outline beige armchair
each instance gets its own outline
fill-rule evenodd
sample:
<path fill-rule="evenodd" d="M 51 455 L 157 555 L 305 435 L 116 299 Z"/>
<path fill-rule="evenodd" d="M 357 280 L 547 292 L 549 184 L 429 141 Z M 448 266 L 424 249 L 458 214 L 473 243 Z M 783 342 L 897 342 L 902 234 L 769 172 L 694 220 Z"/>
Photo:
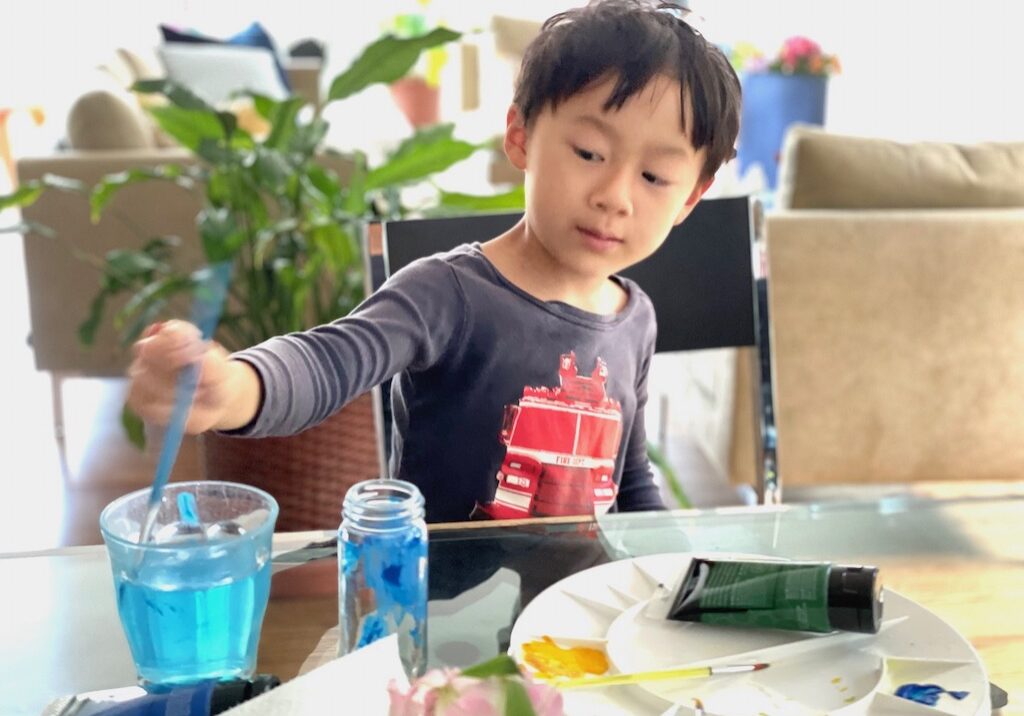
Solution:
<path fill-rule="evenodd" d="M 766 217 L 779 470 L 783 486 L 961 480 L 1019 480 L 1024 474 L 1024 188 L 1024 144 L 955 145 L 926 143 L 910 144 L 839 136 L 799 127 L 790 133 L 783 153 L 779 209 Z"/>

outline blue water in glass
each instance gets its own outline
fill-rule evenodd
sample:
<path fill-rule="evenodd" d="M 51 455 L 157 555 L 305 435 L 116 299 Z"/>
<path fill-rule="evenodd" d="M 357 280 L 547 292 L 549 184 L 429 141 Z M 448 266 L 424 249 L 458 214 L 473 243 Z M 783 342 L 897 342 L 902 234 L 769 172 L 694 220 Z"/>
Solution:
<path fill-rule="evenodd" d="M 250 676 L 254 671 L 260 630 L 269 594 L 271 567 L 269 559 L 256 571 L 211 583 L 209 565 L 184 565 L 163 574 L 141 572 L 140 580 L 132 581 L 130 573 L 114 573 L 118 609 L 140 677 L 143 681 L 155 684 L 189 683 L 209 679 L 222 679 Z"/>

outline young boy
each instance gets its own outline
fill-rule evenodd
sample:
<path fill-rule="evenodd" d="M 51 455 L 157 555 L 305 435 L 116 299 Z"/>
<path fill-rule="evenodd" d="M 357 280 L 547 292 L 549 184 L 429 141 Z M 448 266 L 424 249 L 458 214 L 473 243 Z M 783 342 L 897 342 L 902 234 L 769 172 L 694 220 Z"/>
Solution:
<path fill-rule="evenodd" d="M 129 404 L 146 419 L 165 423 L 171 411 L 175 374 L 185 363 L 202 360 L 201 380 L 187 427 L 192 434 L 215 429 L 245 436 L 294 434 L 323 420 L 356 396 L 391 377 L 394 421 L 392 475 L 416 483 L 424 495 L 428 521 L 454 521 L 476 516 L 511 517 L 663 508 L 647 460 L 643 413 L 656 330 L 652 304 L 636 284 L 615 274 L 651 255 L 700 200 L 721 163 L 731 157 L 738 130 L 740 85 L 725 56 L 672 11 L 633 0 L 606 0 L 551 17 L 526 51 L 508 117 L 503 147 L 510 161 L 525 173 L 526 215 L 512 229 L 497 237 L 464 237 L 471 242 L 450 252 L 420 260 L 397 273 L 349 316 L 309 331 L 280 337 L 230 356 L 219 346 L 203 347 L 193 326 L 175 321 L 152 327 L 136 345 Z"/>

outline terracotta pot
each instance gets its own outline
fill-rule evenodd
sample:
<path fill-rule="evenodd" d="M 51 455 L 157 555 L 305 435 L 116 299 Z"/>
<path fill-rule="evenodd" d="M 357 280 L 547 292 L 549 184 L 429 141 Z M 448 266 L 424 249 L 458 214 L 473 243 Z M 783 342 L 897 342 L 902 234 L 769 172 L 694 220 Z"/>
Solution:
<path fill-rule="evenodd" d="M 358 482 L 379 477 L 380 470 L 371 395 L 367 392 L 322 423 L 294 436 L 269 438 L 241 438 L 205 433 L 202 442 L 205 479 L 241 482 L 266 490 L 278 501 L 280 508 L 276 531 L 295 531 L 337 528 L 341 520 L 341 508 L 347 488 Z"/>
<path fill-rule="evenodd" d="M 390 85 L 390 91 L 393 98 L 399 108 L 414 128 L 433 125 L 439 123 L 439 87 L 430 87 L 423 77 L 409 76 L 400 79 Z"/>

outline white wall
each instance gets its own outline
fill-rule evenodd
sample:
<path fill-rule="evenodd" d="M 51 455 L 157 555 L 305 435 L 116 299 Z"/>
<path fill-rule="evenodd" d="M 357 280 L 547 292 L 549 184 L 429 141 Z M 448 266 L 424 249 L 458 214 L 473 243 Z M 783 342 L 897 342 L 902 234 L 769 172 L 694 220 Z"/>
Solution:
<path fill-rule="evenodd" d="M 856 2 L 837 0 L 787 0 L 783 2 L 751 2 L 747 0 L 696 0 L 694 7 L 709 19 L 710 35 L 731 43 L 745 38 L 769 51 L 777 48 L 788 34 L 805 34 L 819 41 L 825 50 L 839 55 L 844 71 L 830 83 L 826 124 L 835 131 L 906 140 L 921 139 L 963 141 L 1024 140 L 1024 54 L 1020 50 L 1021 25 L 1014 4 L 1000 0 L 867 0 Z"/>
<path fill-rule="evenodd" d="M 772 51 L 789 34 L 807 34 L 840 57 L 845 71 L 831 82 L 827 124 L 837 131 L 905 139 L 945 139 L 963 141 L 1024 139 L 1024 54 L 1018 48 L 1021 25 L 1005 0 L 691 0 L 691 6 L 705 19 L 704 30 L 713 40 L 725 43 L 747 40 Z M 158 22 L 191 26 L 214 35 L 230 35 L 256 18 L 265 24 L 282 47 L 304 37 L 322 37 L 330 46 L 329 77 L 344 67 L 359 48 L 376 35 L 386 17 L 421 6 L 414 0 L 343 1 L 339 0 L 251 0 L 244 4 L 220 0 L 42 0 L 18 4 L 17 12 L 5 7 L 0 55 L 0 105 L 48 104 L 56 118 L 100 62 L 118 46 L 143 47 L 159 43 Z M 491 12 L 541 19 L 567 6 L 566 0 L 521 0 L 517 2 L 434 0 L 427 7 L 434 16 L 461 30 L 484 25 Z"/>

